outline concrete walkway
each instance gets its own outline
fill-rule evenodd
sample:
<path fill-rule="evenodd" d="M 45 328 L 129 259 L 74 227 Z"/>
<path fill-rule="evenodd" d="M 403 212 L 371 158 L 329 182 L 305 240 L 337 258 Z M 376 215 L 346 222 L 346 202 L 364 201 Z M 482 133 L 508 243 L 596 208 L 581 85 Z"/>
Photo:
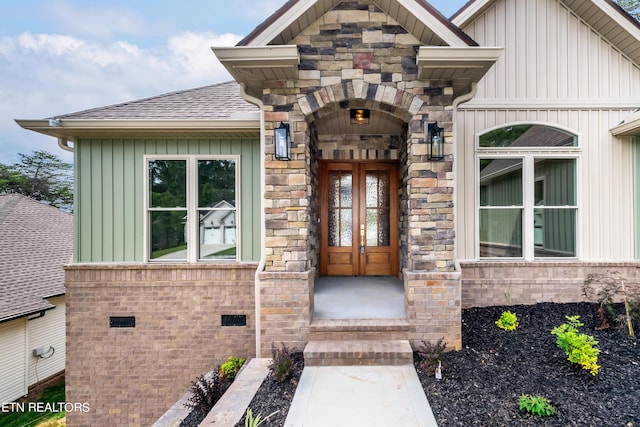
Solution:
<path fill-rule="evenodd" d="M 415 370 L 411 364 L 400 366 L 311 366 L 304 369 L 285 423 L 286 427 L 332 427 L 365 425 L 369 426 L 438 427 Z"/>

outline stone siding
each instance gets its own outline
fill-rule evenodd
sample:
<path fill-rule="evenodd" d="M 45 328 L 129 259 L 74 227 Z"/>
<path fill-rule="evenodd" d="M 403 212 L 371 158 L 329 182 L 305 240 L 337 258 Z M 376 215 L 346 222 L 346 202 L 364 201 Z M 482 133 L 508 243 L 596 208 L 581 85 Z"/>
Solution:
<path fill-rule="evenodd" d="M 586 301 L 583 291 L 584 280 L 590 273 L 605 273 L 617 270 L 630 283 L 640 283 L 640 263 L 630 262 L 581 262 L 577 261 L 557 262 L 499 262 L 461 262 L 462 278 L 462 300 L 463 308 L 503 305 L 532 304 L 540 302 L 553 302 L 562 303 Z"/>
<path fill-rule="evenodd" d="M 267 226 L 265 270 L 269 272 L 303 272 L 315 267 L 319 253 L 311 234 L 317 221 L 317 202 L 314 184 L 317 159 L 364 160 L 407 160 L 400 170 L 408 174 L 400 179 L 404 187 L 398 190 L 406 199 L 401 201 L 407 212 L 403 216 L 402 235 L 407 240 L 401 244 L 403 267 L 420 271 L 453 271 L 453 191 L 451 135 L 453 91 L 448 82 L 419 81 L 416 60 L 417 49 L 422 43 L 371 2 L 360 0 L 339 3 L 289 43 L 298 45 L 300 60 L 297 80 L 264 82 L 263 98 L 265 114 L 266 180 L 266 216 Z M 335 134 L 317 135 L 314 129 L 314 121 L 349 108 L 365 108 L 383 111 L 406 123 L 406 131 L 399 135 L 357 136 Z M 428 159 L 428 146 L 425 142 L 425 131 L 427 124 L 435 121 L 446 129 L 447 155 L 444 161 L 432 162 Z M 291 124 L 292 138 L 291 161 L 274 161 L 273 130 L 282 122 Z"/>
<path fill-rule="evenodd" d="M 197 265 L 73 265 L 66 268 L 67 337 L 66 400 L 70 402 L 87 402 L 90 406 L 89 413 L 73 412 L 67 414 L 67 424 L 75 426 L 149 426 L 187 391 L 197 377 L 215 368 L 230 356 L 249 358 L 255 356 L 255 330 L 254 277 L 257 264 L 214 265 L 201 263 Z M 135 328 L 110 328 L 110 316 L 135 316 Z M 221 315 L 246 315 L 246 326 L 221 326 Z"/>

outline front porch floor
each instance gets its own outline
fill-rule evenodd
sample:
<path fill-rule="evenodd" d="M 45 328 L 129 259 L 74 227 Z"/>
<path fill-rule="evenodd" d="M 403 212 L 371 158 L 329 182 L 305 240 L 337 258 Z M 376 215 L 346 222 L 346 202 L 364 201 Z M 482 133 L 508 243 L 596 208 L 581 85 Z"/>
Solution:
<path fill-rule="evenodd" d="M 381 319 L 406 318 L 404 288 L 402 280 L 394 277 L 378 276 L 371 277 L 321 277 L 315 281 L 314 290 L 314 308 L 313 319 Z"/>

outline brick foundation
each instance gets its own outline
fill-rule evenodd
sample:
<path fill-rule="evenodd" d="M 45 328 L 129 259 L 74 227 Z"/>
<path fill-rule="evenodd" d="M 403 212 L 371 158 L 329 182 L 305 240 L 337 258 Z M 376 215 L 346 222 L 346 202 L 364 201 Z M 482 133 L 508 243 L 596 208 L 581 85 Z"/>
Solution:
<path fill-rule="evenodd" d="M 299 273 L 288 273 L 264 272 L 259 275 L 260 285 L 260 357 L 271 357 L 271 344 L 278 346 L 283 342 L 290 348 L 303 349 L 308 337 L 313 309 L 314 277 L 316 271 L 312 269 L 308 271 Z"/>
<path fill-rule="evenodd" d="M 71 402 L 87 402 L 90 406 L 89 413 L 67 412 L 67 424 L 75 426 L 115 425 L 122 426 L 137 426 L 150 425 L 187 391 L 193 379 L 211 370 L 230 356 L 249 358 L 255 356 L 254 276 L 257 264 L 229 264 L 167 265 L 147 264 L 143 265 L 74 265 L 66 268 L 67 337 L 66 381 L 66 401 Z M 135 316 L 135 328 L 110 328 L 110 316 Z M 221 327 L 221 315 L 246 315 L 246 326 Z"/>
<path fill-rule="evenodd" d="M 613 262 L 609 263 L 599 262 L 509 262 L 461 262 L 462 276 L 462 308 L 503 305 L 532 304 L 543 302 L 555 302 L 562 303 L 586 301 L 582 288 L 585 279 L 589 273 L 605 273 L 609 271 L 617 271 L 631 284 L 640 282 L 640 263 L 632 262 Z"/>
<path fill-rule="evenodd" d="M 409 322 L 411 326 L 409 337 L 411 343 L 414 348 L 422 341 L 435 342 L 441 338 L 446 342 L 449 349 L 460 349 L 462 344 L 461 326 L 460 277 L 460 272 L 420 272 L 404 270 L 405 305 Z"/>

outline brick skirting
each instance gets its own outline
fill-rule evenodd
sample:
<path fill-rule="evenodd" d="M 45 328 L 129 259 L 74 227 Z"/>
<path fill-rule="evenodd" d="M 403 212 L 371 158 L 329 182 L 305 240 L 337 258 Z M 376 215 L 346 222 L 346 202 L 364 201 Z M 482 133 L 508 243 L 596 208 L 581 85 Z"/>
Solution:
<path fill-rule="evenodd" d="M 583 291 L 584 279 L 591 273 L 605 273 L 609 271 L 617 271 L 630 283 L 640 283 L 640 262 L 580 262 L 576 261 L 558 262 L 512 262 L 461 262 L 462 276 L 462 308 L 503 305 L 534 304 L 540 302 L 555 302 L 562 303 L 586 301 Z"/>
<path fill-rule="evenodd" d="M 255 264 L 219 264 L 173 265 L 142 264 L 138 265 L 73 265 L 66 268 L 67 339 L 66 380 L 66 402 L 88 402 L 91 412 L 68 412 L 67 417 L 68 425 L 79 426 L 139 426 L 150 425 L 187 391 L 190 385 L 198 376 L 211 370 L 230 356 L 249 358 L 255 356 L 255 323 L 254 286 Z M 135 316 L 135 328 L 110 328 L 110 316 Z M 246 315 L 246 326 L 221 326 L 221 315 Z"/>

